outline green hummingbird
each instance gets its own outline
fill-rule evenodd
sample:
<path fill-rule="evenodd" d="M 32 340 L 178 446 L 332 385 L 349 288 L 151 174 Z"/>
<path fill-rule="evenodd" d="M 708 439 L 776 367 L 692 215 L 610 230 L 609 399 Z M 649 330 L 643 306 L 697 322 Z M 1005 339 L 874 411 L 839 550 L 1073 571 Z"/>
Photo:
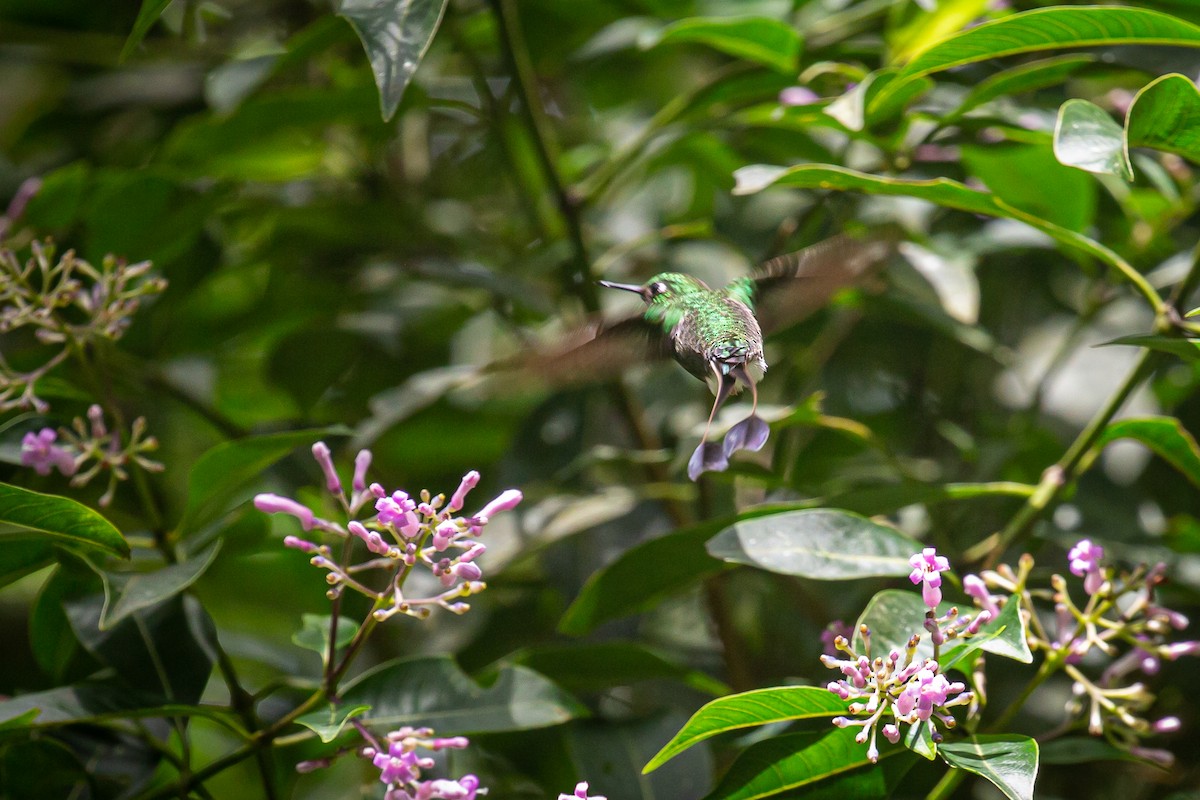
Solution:
<path fill-rule="evenodd" d="M 562 382 L 594 378 L 654 358 L 672 357 L 693 376 L 707 382 L 715 397 L 703 437 L 688 462 L 688 476 L 694 481 L 705 471 L 724 471 L 733 452 L 743 449 L 758 451 L 768 441 L 769 426 L 757 413 L 757 383 L 767 370 L 762 339 L 823 307 L 838 290 L 857 283 L 885 259 L 891 248 L 890 240 L 881 236 L 860 240 L 844 234 L 765 262 L 753 275 L 737 278 L 724 287 L 715 290 L 696 277 L 676 272 L 659 273 L 640 285 L 598 281 L 601 286 L 637 293 L 646 304 L 641 315 L 587 326 L 555 355 L 538 359 L 542 376 Z M 726 399 L 747 387 L 753 399 L 750 414 L 731 428 L 721 443 L 707 441 L 712 423 Z"/>

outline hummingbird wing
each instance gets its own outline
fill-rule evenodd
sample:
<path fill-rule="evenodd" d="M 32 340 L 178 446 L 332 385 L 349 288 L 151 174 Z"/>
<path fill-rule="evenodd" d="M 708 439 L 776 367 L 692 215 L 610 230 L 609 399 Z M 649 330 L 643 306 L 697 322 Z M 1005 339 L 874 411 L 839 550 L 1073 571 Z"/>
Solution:
<path fill-rule="evenodd" d="M 513 373 L 517 380 L 558 386 L 575 385 L 615 378 L 630 366 L 671 357 L 673 351 L 670 341 L 658 324 L 651 323 L 639 315 L 613 321 L 598 320 L 590 322 L 544 347 L 534 346 L 530 351 L 492 365 L 488 372 Z"/>
<path fill-rule="evenodd" d="M 879 235 L 861 239 L 847 234 L 841 234 L 798 251 L 773 258 L 762 264 L 753 276 L 755 312 L 764 335 L 769 335 L 796 323 L 825 306 L 838 290 L 860 283 L 884 263 L 896 246 L 890 237 Z"/>

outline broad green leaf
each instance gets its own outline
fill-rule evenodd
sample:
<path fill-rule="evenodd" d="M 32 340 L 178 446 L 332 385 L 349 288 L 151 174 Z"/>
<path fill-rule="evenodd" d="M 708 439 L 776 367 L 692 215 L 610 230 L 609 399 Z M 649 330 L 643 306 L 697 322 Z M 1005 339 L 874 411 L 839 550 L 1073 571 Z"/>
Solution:
<path fill-rule="evenodd" d="M 847 703 L 826 689 L 812 686 L 776 687 L 745 692 L 717 699 L 701 707 L 675 735 L 646 765 L 642 772 L 651 772 L 681 752 L 708 738 L 723 733 L 748 727 L 802 719 L 831 717 L 846 714 Z"/>
<path fill-rule="evenodd" d="M 1195 163 L 1200 163 L 1200 91 L 1191 79 L 1181 74 L 1167 74 L 1149 83 L 1138 92 L 1128 110 L 1125 129 L 1127 139 L 1126 150 L 1130 147 L 1148 147 L 1177 154 Z"/>
<path fill-rule="evenodd" d="M 1189 361 L 1195 361 L 1200 360 L 1200 341 L 1192 339 L 1151 334 L 1139 334 L 1120 337 L 1096 346 L 1125 345 L 1142 347 L 1179 356 Z"/>
<path fill-rule="evenodd" d="M 1049 141 L 1037 144 L 1009 143 L 987 146 L 963 146 L 962 159 L 970 173 L 985 183 L 998 201 L 1019 209 L 1033 217 L 1078 233 L 1088 228 L 1094 220 L 1098 188 L 1094 178 L 1058 162 Z"/>
<path fill-rule="evenodd" d="M 888 95 L 888 102 L 877 105 L 872 104 L 873 99 L 895 80 L 898 69 L 887 68 L 871 73 L 841 96 L 823 107 L 823 112 L 836 120 L 850 131 L 859 132 L 865 129 L 888 121 L 899 115 L 909 103 L 932 87 L 932 81 L 917 80 L 907 83 L 902 91 Z"/>
<path fill-rule="evenodd" d="M 338 706 L 331 705 L 324 709 L 301 716 L 295 720 L 299 724 L 312 729 L 325 744 L 334 741 L 352 718 L 370 710 L 370 706 L 362 705 L 350 705 L 344 703 Z"/>
<path fill-rule="evenodd" d="M 934 727 L 927 719 L 908 726 L 905 730 L 902 740 L 906 748 L 928 760 L 932 760 L 936 757 L 938 744 L 933 739 Z"/>
<path fill-rule="evenodd" d="M 105 604 L 99 624 L 101 629 L 108 629 L 136 611 L 155 605 L 177 594 L 190 586 L 210 567 L 221 547 L 221 540 L 216 540 L 213 544 L 187 560 L 151 571 L 140 573 L 130 573 L 106 572 L 115 602 Z"/>
<path fill-rule="evenodd" d="M 405 725 L 433 727 L 441 736 L 531 729 L 557 725 L 587 713 L 575 701 L 538 673 L 520 666 L 503 667 L 490 686 L 483 688 L 468 676 L 448 657 L 418 657 L 387 662 L 358 677 L 344 688 L 341 699 L 348 705 L 368 705 L 372 709 L 362 722 L 381 729 L 392 730 Z"/>
<path fill-rule="evenodd" d="M 76 501 L 60 496 L 42 494 L 6 484 L 0 484 L 0 541 L 24 540 L 31 539 L 97 550 L 123 557 L 129 557 L 129 546 L 119 531 L 101 515 Z"/>
<path fill-rule="evenodd" d="M 170 4 L 171 0 L 143 0 L 133 27 L 120 53 L 120 60 L 124 61 L 129 57 L 141 42 L 149 30 L 159 18 L 166 7 Z"/>
<path fill-rule="evenodd" d="M 1178 419 L 1171 417 L 1124 418 L 1109 424 L 1096 442 L 1098 448 L 1118 439 L 1127 438 L 1139 441 L 1167 461 L 1196 486 L 1200 488 L 1200 447 L 1191 433 L 1184 428 Z"/>
<path fill-rule="evenodd" d="M 754 62 L 783 73 L 795 73 L 801 49 L 801 38 L 795 29 L 785 23 L 766 17 L 744 16 L 740 17 L 698 17 L 684 19 L 666 26 L 660 31 L 643 37 L 640 43 L 643 48 L 672 43 L 699 43 L 733 56 Z"/>
<path fill-rule="evenodd" d="M 1086 100 L 1080 99 L 1070 99 L 1059 108 L 1054 134 L 1054 155 L 1062 164 L 1094 173 L 1118 175 L 1132 182 L 1134 175 L 1125 145 L 1125 131 L 1105 110 Z"/>
<path fill-rule="evenodd" d="M 986 192 L 972 189 L 959 182 L 945 178 L 918 180 L 884 177 L 840 167 L 807 164 L 788 168 L 759 165 L 744 166 L 735 173 L 737 184 L 733 194 L 752 194 L 772 186 L 863 192 L 888 196 L 909 196 L 967 212 L 1017 220 L 1045 233 L 1060 242 L 1117 267 L 1129 280 L 1141 280 L 1118 254 L 1094 240 L 1023 211 Z"/>
<path fill-rule="evenodd" d="M 920 587 L 915 585 L 912 590 L 888 589 L 876 593 L 867 604 L 856 623 L 852 642 L 856 652 L 863 653 L 864 649 L 860 627 L 865 624 L 871 633 L 871 656 L 887 653 L 893 649 L 903 653 L 911 636 L 920 633 L 921 639 L 914 657 L 917 661 L 933 657 L 933 645 L 923 625 L 927 608 L 923 602 Z M 940 617 L 949 611 L 954 605 L 944 602 L 936 610 Z"/>
<path fill-rule="evenodd" d="M 835 728 L 820 736 L 809 733 L 788 734 L 756 743 L 740 754 L 713 792 L 704 800 L 755 800 L 791 790 L 804 789 L 804 798 L 833 797 L 841 799 L 887 797 L 895 786 L 895 774 L 881 771 L 867 759 L 867 745 L 853 741 L 858 727 L 841 729 Z M 885 765 L 894 755 L 905 752 L 903 748 L 890 745 L 880 737 L 880 760 Z M 861 774 L 855 774 L 848 785 L 826 784 L 822 782 L 832 781 L 861 767 L 866 767 Z M 910 766 L 905 759 L 896 759 L 901 774 Z"/>
<path fill-rule="evenodd" d="M 1061 84 L 1069 76 L 1083 67 L 1096 62 L 1096 57 L 1091 54 L 1069 54 L 1031 62 L 1004 70 L 982 81 L 970 91 L 956 110 L 945 119 L 947 123 L 958 119 L 968 112 L 994 99 Z"/>
<path fill-rule="evenodd" d="M 1012 55 L 1066 48 L 1140 44 L 1200 46 L 1200 28 L 1168 14 L 1141 8 L 1091 6 L 1087 7 L 1057 7 L 1029 10 L 983 24 L 945 39 L 927 50 L 904 67 L 898 77 L 874 102 L 884 103 L 888 94 L 900 90 L 904 83 L 946 69 Z"/>
<path fill-rule="evenodd" d="M 211 705 L 161 704 L 161 698 L 155 695 L 144 693 L 114 678 L 56 687 L 48 690 L 16 696 L 0 702 L 0 728 L 44 728 L 81 723 L 93 723 L 111 719 L 145 718 L 179 716 L 197 716 L 207 718 L 231 727 L 232 711 Z"/>
<path fill-rule="evenodd" d="M 940 657 L 940 662 L 945 670 L 977 649 L 1025 663 L 1032 663 L 1032 654 L 1028 646 L 1025 622 L 1020 613 L 1020 603 L 1007 601 L 996 617 L 983 625 L 976 636 L 965 639 L 958 639 L 948 647 L 944 648 Z M 965 616 L 977 614 L 978 610 L 960 606 Z"/>
<path fill-rule="evenodd" d="M 0 588 L 55 562 L 54 546 L 48 541 L 26 540 L 5 541 L 0 547 Z"/>
<path fill-rule="evenodd" d="M 730 689 L 722 682 L 701 671 L 682 666 L 666 656 L 647 646 L 629 642 L 613 641 L 538 647 L 516 654 L 513 660 L 544 675 L 569 691 L 603 691 L 617 685 L 624 685 L 649 680 L 676 680 L 702 692 L 712 695 L 725 695 Z"/>
<path fill-rule="evenodd" d="M 310 446 L 324 436 L 345 434 L 346 430 L 339 428 L 324 428 L 265 435 L 222 443 L 205 452 L 194 464 L 188 479 L 188 501 L 178 528 L 185 536 L 195 532 L 214 521 L 230 508 L 239 495 L 252 493 L 260 484 L 259 479 L 263 471 L 301 446 Z"/>
<path fill-rule="evenodd" d="M 580 636 L 603 622 L 647 610 L 663 599 L 704 578 L 718 573 L 727 567 L 707 554 L 705 544 L 728 520 L 703 524 L 678 531 L 631 547 L 614 561 L 594 573 L 585 584 L 580 593 L 564 613 L 559 625 L 560 632 Z"/>
<path fill-rule="evenodd" d="M 907 559 L 922 549 L 921 544 L 888 526 L 881 525 L 854 513 L 833 509 L 810 509 L 773 514 L 740 521 L 722 531 L 707 544 L 707 551 L 715 558 L 759 567 L 773 572 L 822 580 L 841 580 L 851 578 L 907 575 L 911 570 Z"/>
<path fill-rule="evenodd" d="M 1039 760 L 1038 744 L 1033 738 L 1012 734 L 971 736 L 964 741 L 944 743 L 939 746 L 939 752 L 944 760 L 953 767 L 962 768 L 979 775 L 990 781 L 1010 800 L 1033 800 Z"/>
<path fill-rule="evenodd" d="M 985 13 L 990 0 L 940 0 L 931 11 L 918 13 L 904 25 L 893 32 L 889 38 L 889 60 L 893 63 L 904 63 L 926 51 L 941 41 L 958 32 Z"/>
<path fill-rule="evenodd" d="M 371 65 L 379 92 L 381 113 L 386 121 L 393 116 L 407 86 L 431 43 L 445 11 L 447 0 L 342 0 L 336 13 L 348 20 L 361 40 Z"/>
<path fill-rule="evenodd" d="M 323 660 L 327 658 L 330 629 L 332 619 L 330 615 L 307 614 L 302 614 L 302 628 L 293 635 L 292 642 L 298 646 L 319 653 Z M 349 644 L 357 633 L 358 627 L 356 623 L 343 617 L 338 620 L 336 648 L 342 648 Z"/>

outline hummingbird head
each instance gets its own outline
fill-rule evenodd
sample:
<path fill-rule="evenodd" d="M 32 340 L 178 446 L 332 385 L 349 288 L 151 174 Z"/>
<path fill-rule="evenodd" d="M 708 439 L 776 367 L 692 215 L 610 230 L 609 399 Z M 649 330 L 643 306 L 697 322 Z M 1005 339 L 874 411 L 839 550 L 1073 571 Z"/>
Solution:
<path fill-rule="evenodd" d="M 710 290 L 701 280 L 685 274 L 669 272 L 656 275 L 641 285 L 617 283 L 603 280 L 598 282 L 601 286 L 638 293 L 649 306 L 666 307 L 688 294 Z"/>

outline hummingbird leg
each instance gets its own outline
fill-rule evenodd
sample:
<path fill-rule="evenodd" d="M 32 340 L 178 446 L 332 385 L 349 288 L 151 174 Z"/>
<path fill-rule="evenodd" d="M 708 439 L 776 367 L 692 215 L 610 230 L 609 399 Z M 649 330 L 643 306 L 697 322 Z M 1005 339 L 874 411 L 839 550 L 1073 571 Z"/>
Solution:
<path fill-rule="evenodd" d="M 704 471 L 722 471 L 729 465 L 725 449 L 721 444 L 707 441 L 711 426 L 717 412 L 729 395 L 736 384 L 736 379 L 730 374 L 722 374 L 716 363 L 709 363 L 718 381 L 716 396 L 700 443 L 689 460 L 688 467 L 688 477 L 695 482 Z"/>
<path fill-rule="evenodd" d="M 750 415 L 732 427 L 726 435 L 724 441 L 724 454 L 727 458 L 739 449 L 758 451 L 764 446 L 769 436 L 769 426 L 756 413 L 758 400 L 756 384 L 746 371 L 744 365 L 738 365 L 731 369 L 730 374 L 748 386 L 752 392 L 753 403 Z"/>

